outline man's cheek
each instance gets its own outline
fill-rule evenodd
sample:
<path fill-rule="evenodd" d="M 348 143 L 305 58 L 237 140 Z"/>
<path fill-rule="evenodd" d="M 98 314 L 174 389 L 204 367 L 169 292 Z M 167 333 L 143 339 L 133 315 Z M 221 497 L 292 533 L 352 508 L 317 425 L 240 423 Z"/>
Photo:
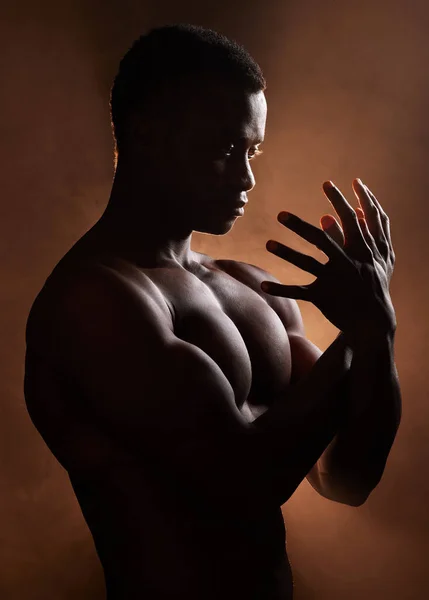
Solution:
<path fill-rule="evenodd" d="M 220 159 L 213 161 L 211 165 L 211 170 L 214 177 L 220 178 L 224 176 L 226 169 L 226 160 L 224 159 Z"/>
<path fill-rule="evenodd" d="M 225 174 L 225 161 L 219 160 L 214 161 L 196 161 L 189 172 L 189 179 L 202 191 L 209 188 L 217 188 L 221 187 Z"/>

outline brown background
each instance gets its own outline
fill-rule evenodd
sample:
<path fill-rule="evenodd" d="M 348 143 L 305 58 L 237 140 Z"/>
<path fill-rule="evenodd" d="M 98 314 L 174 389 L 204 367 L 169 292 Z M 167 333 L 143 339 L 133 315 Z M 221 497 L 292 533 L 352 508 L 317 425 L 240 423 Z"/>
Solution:
<path fill-rule="evenodd" d="M 0 395 L 1 434 L 0 439 L 0 598 L 10 600 L 95 600 L 104 598 L 101 567 L 65 472 L 50 454 L 27 415 L 23 399 L 24 327 L 31 303 L 56 262 L 97 219 L 107 203 L 113 173 L 112 146 L 108 116 L 108 90 L 120 58 L 135 37 L 152 26 L 183 20 L 212 27 L 241 41 L 259 61 L 267 78 L 269 111 L 265 151 L 254 167 L 258 183 L 251 195 L 247 213 L 226 237 L 195 235 L 193 247 L 214 256 L 235 258 L 263 266 L 285 283 L 308 282 L 308 275 L 264 251 L 265 241 L 271 236 L 318 256 L 318 252 L 275 222 L 280 209 L 288 209 L 315 224 L 330 208 L 320 189 L 324 179 L 333 179 L 352 199 L 351 180 L 359 176 L 373 189 L 390 216 L 397 263 L 391 289 L 398 320 L 396 359 L 402 385 L 404 406 L 402 424 L 382 482 L 363 507 L 352 508 L 321 499 L 305 481 L 283 509 L 289 534 L 288 549 L 295 572 L 298 600 L 422 600 L 429 597 L 428 426 L 428 231 L 429 73 L 429 8 L 426 2 L 393 0 L 225 2 L 137 2 L 22 0 L 4 7 L 0 27 L 1 52 L 0 151 L 2 165 L 0 217 L 1 320 Z M 311 305 L 300 302 L 308 337 L 324 350 L 336 336 L 336 329 Z"/>

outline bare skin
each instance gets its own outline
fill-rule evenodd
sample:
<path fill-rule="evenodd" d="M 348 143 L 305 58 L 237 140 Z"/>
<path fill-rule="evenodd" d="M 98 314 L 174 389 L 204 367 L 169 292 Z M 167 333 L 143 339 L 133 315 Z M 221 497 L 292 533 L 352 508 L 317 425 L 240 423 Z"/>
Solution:
<path fill-rule="evenodd" d="M 57 458 L 68 472 L 102 560 L 105 541 L 97 532 L 97 526 L 117 543 L 114 556 L 106 558 L 105 570 L 114 560 L 119 570 L 128 567 L 130 554 L 140 558 L 152 555 L 145 565 L 166 599 L 182 591 L 184 597 L 194 598 L 188 581 L 181 582 L 189 570 L 191 578 L 216 558 L 224 572 L 222 598 L 237 597 L 237 583 L 242 595 L 268 593 L 269 587 L 258 589 L 255 568 L 260 571 L 261 585 L 278 586 L 276 598 L 289 598 L 291 579 L 285 551 L 285 533 L 280 507 L 267 515 L 262 523 L 248 521 L 246 534 L 237 539 L 233 525 L 215 526 L 189 513 L 185 514 L 199 530 L 195 542 L 184 549 L 183 532 L 183 515 L 172 499 L 178 496 L 166 481 L 169 475 L 166 471 L 161 482 L 154 482 L 152 473 L 132 453 L 125 452 L 119 442 L 106 434 L 84 403 L 79 388 L 54 376 L 52 360 L 45 358 L 42 362 L 30 352 L 32 347 L 40 348 L 41 340 L 36 328 L 35 339 L 29 338 L 27 369 L 30 376 L 26 393 L 29 404 L 36 407 L 33 417 Z M 237 408 L 248 423 L 262 413 L 290 384 L 292 365 L 287 333 L 276 313 L 257 290 L 258 283 L 266 278 L 257 269 L 227 261 L 216 261 L 197 254 L 199 262 L 193 273 L 180 268 L 142 269 L 128 263 L 115 262 L 115 269 L 137 285 L 147 290 L 146 277 L 155 283 L 166 303 L 162 308 L 164 322 L 179 338 L 196 345 L 216 361 L 231 384 Z M 136 598 L 128 587 L 138 590 L 144 598 L 145 583 L 140 571 L 144 565 L 139 565 L 139 571 L 127 573 L 127 580 L 120 583 L 121 598 Z M 47 288 L 37 310 L 50 313 L 55 305 L 55 291 L 52 285 L 52 300 Z M 248 591 L 241 581 L 244 573 L 251 573 L 256 577 Z M 31 379 L 31 371 L 35 366 L 39 374 L 37 382 Z M 68 428 L 70 438 L 64 445 L 63 429 Z M 228 567 L 233 568 L 238 580 L 233 582 Z M 175 315 L 173 323 L 167 306 L 172 306 Z M 131 519 L 133 533 L 126 531 Z M 52 356 L 53 350 L 49 348 L 44 356 Z M 65 412 L 59 416 L 61 401 Z M 268 553 L 270 563 L 263 565 Z M 160 554 L 153 553 L 155 543 Z M 175 452 L 174 444 L 166 451 Z M 197 559 L 205 564 L 195 565 Z M 166 578 L 163 569 L 170 575 Z"/>
<path fill-rule="evenodd" d="M 119 161 L 108 209 L 98 223 L 78 241 L 55 268 L 34 303 L 28 320 L 25 395 L 31 418 L 58 461 L 66 469 L 95 542 L 104 569 L 108 600 L 203 598 L 283 600 L 292 599 L 292 576 L 285 549 L 285 529 L 280 508 L 306 475 L 316 489 L 327 497 L 318 460 L 338 429 L 333 399 L 322 415 L 314 409 L 314 424 L 309 403 L 306 420 L 300 417 L 306 402 L 296 402 L 291 390 L 310 372 L 314 375 L 312 385 L 328 398 L 333 395 L 334 374 L 345 361 L 343 355 L 326 352 L 324 372 L 319 376 L 313 368 L 322 353 L 305 337 L 298 306 L 276 279 L 258 267 L 230 260 L 217 260 L 190 250 L 191 234 L 195 230 L 218 235 L 229 232 L 236 218 L 229 207 L 245 200 L 255 181 L 249 164 L 265 134 L 266 105 L 263 93 L 249 94 L 219 88 L 202 90 L 191 109 L 192 121 L 183 119 L 186 135 L 177 131 L 173 140 L 154 117 L 149 123 L 136 116 L 127 158 Z M 266 451 L 280 418 L 284 418 L 283 437 L 292 445 L 293 418 L 306 428 L 307 437 L 296 434 L 294 468 L 288 467 L 287 451 L 278 459 L 282 466 L 281 478 L 276 471 L 274 450 Z M 340 216 L 342 229 L 332 216 L 323 223 L 340 245 L 351 226 Z M 267 434 L 258 449 L 251 440 L 256 429 Z M 233 146 L 228 148 L 215 135 L 223 130 Z M 269 293 L 261 288 L 263 280 L 274 284 Z M 204 159 L 209 147 L 219 152 Z M 270 476 L 282 482 L 270 487 Z M 337 501 L 349 502 L 337 491 Z M 283 246 L 284 259 L 292 260 Z M 386 324 L 392 316 L 386 308 Z M 149 131 L 156 127 L 156 139 Z M 333 310 L 332 321 L 340 314 Z"/>

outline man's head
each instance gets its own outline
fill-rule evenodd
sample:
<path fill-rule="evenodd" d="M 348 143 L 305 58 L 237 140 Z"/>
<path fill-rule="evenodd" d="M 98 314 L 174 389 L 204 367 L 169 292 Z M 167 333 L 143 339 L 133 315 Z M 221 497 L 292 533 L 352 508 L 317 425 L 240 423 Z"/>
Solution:
<path fill-rule="evenodd" d="M 111 116 L 116 145 L 118 165 L 137 164 L 143 173 L 151 190 L 156 187 L 159 197 L 168 198 L 168 210 L 192 225 L 193 230 L 215 233 L 226 233 L 234 222 L 233 209 L 253 186 L 254 181 L 249 162 L 257 153 L 265 133 L 266 105 L 264 94 L 265 82 L 260 68 L 242 47 L 216 32 L 189 25 L 174 25 L 155 29 L 138 39 L 123 58 L 111 92 Z"/>

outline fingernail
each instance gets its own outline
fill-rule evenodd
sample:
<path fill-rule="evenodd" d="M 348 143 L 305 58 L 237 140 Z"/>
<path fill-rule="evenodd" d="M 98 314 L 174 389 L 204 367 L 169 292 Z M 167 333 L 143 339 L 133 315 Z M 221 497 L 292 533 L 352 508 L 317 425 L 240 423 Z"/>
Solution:
<path fill-rule="evenodd" d="M 265 282 L 262 282 L 261 285 L 261 289 L 264 291 L 268 291 L 269 287 L 269 283 Z"/>
<path fill-rule="evenodd" d="M 278 218 L 279 221 L 284 222 L 288 221 L 291 217 L 291 214 L 285 211 L 283 211 L 279 213 Z"/>
<path fill-rule="evenodd" d="M 326 189 L 332 189 L 336 188 L 336 187 L 332 181 L 330 180 L 323 182 L 323 188 Z"/>
<path fill-rule="evenodd" d="M 267 250 L 271 251 L 275 251 L 278 247 L 278 243 L 273 240 L 269 240 L 266 245 Z"/>

